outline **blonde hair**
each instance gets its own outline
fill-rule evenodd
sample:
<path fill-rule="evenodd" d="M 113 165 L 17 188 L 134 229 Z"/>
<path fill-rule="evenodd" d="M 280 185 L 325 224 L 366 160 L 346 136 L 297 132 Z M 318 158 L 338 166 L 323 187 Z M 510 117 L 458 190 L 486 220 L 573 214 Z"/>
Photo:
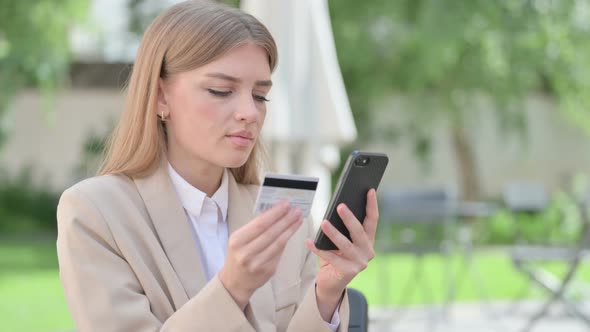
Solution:
<path fill-rule="evenodd" d="M 127 87 L 127 99 L 125 109 L 105 148 L 105 158 L 97 175 L 122 174 L 132 177 L 142 177 L 154 171 L 159 165 L 166 151 L 166 129 L 164 123 L 157 118 L 156 112 L 159 79 L 165 79 L 175 74 L 194 69 L 216 60 L 230 50 L 247 42 L 252 42 L 266 50 L 271 71 L 275 68 L 277 60 L 277 47 L 269 31 L 254 17 L 235 8 L 210 1 L 185 1 L 171 7 L 156 18 L 144 33 Z M 262 144 L 258 139 L 245 165 L 231 170 L 238 183 L 259 184 L 258 169 L 261 163 Z"/>

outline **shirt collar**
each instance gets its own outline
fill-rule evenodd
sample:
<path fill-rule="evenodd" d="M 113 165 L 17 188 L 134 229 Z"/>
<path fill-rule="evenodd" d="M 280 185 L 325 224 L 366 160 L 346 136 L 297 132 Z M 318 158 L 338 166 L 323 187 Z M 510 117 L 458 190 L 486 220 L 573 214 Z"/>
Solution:
<path fill-rule="evenodd" d="M 201 215 L 201 213 L 206 194 L 193 186 L 189 183 L 177 173 L 170 163 L 168 163 L 168 171 L 174 188 L 185 210 L 190 214 L 197 217 Z M 228 199 L 228 170 L 224 169 L 222 177 L 221 185 L 211 198 L 215 202 L 219 208 L 223 217 L 223 221 L 227 221 Z"/>

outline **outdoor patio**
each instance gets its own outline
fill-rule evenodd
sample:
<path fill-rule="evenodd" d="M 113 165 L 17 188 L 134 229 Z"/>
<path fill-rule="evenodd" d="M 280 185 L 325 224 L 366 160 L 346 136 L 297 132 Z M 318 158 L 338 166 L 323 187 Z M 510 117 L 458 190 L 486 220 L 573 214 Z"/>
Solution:
<path fill-rule="evenodd" d="M 380 307 L 369 309 L 370 324 L 369 332 L 395 332 L 418 331 L 457 332 L 518 332 L 522 331 L 529 318 L 542 303 L 535 301 L 527 301 L 518 303 L 518 308 L 514 311 L 514 302 L 495 302 L 487 307 L 481 303 L 459 304 L 453 305 L 450 314 L 435 321 L 428 315 L 437 309 L 427 306 L 417 306 L 400 312 L 402 317 L 398 320 L 394 317 L 400 313 L 397 309 Z M 589 327 L 579 320 L 567 314 L 558 302 L 553 308 L 551 315 L 540 320 L 530 331 L 535 332 L 553 332 L 558 331 L 577 332 L 588 331 Z M 590 312 L 590 301 L 582 305 L 586 312 Z"/>
<path fill-rule="evenodd" d="M 312 220 L 319 226 L 335 189 L 339 173 L 351 150 L 386 153 L 391 161 L 378 187 L 379 221 L 374 246 L 376 256 L 347 286 L 361 292 L 351 330 L 367 326 L 369 332 L 525 332 L 590 332 L 590 39 L 590 0 L 562 1 L 532 1 L 298 0 L 211 0 L 239 8 L 262 22 L 274 38 L 280 58 L 272 74 L 272 91 L 265 91 L 264 124 L 259 140 L 266 149 L 264 172 L 320 178 L 311 209 Z M 103 150 L 126 105 L 126 82 L 135 64 L 140 42 L 153 18 L 179 0 L 0 0 L 0 287 L 2 332 L 75 332 L 75 314 L 95 315 L 93 298 L 87 307 L 66 304 L 65 289 L 92 289 L 61 279 L 56 248 L 58 200 L 66 188 L 94 175 L 104 158 Z M 223 87 L 228 97 L 242 91 L 262 108 L 263 96 L 243 84 L 251 80 L 242 78 Z M 550 297 L 561 299 L 530 329 L 525 329 Z M 153 68 L 160 68 L 162 82 L 173 52 L 163 49 Z M 175 120 L 166 124 L 154 120 L 152 112 L 146 112 L 146 127 L 171 129 Z M 128 264 L 129 280 L 134 280 L 131 252 L 111 247 Z M 171 242 L 180 244 L 195 255 L 190 239 L 182 231 Z M 107 278 L 96 285 L 117 293 L 124 285 Z M 220 102 L 221 98 L 208 83 L 202 92 Z M 187 225 L 182 213 L 166 225 Z M 148 295 L 141 279 L 134 290 L 140 295 Z M 242 72 L 228 67 L 226 76 L 241 78 Z M 105 220 L 105 224 L 133 223 L 125 218 Z M 186 160 L 217 159 L 199 154 Z M 208 270 L 195 259 L 191 262 L 200 271 Z M 142 314 L 156 312 L 151 301 Z M 154 237 L 161 240 L 166 232 L 154 230 Z M 174 255 L 163 246 L 161 258 Z M 214 29 L 223 30 L 231 26 L 225 21 Z M 82 262 L 101 263 L 90 255 Z M 246 57 L 240 68 L 252 69 Z M 214 263 L 225 264 L 226 252 Z M 207 140 L 191 139 L 192 144 L 199 145 Z M 173 269 L 180 281 L 185 280 L 180 271 Z M 251 82 L 268 82 L 266 75 Z M 227 167 L 210 160 L 208 166 Z M 108 272 L 113 265 L 96 266 Z M 169 305 L 178 311 L 177 299 Z M 226 217 L 227 227 L 236 225 Z"/>

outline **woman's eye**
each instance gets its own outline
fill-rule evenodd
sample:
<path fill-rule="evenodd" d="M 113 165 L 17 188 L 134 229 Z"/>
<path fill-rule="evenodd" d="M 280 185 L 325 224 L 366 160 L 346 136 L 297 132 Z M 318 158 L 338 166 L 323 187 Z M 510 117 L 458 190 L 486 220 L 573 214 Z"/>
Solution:
<path fill-rule="evenodd" d="M 216 96 L 222 97 L 226 97 L 230 95 L 233 92 L 231 91 L 223 91 L 211 89 L 207 89 L 208 92 Z"/>
<path fill-rule="evenodd" d="M 270 101 L 270 100 L 263 96 L 257 95 L 253 95 L 254 99 L 257 101 L 264 103 Z"/>

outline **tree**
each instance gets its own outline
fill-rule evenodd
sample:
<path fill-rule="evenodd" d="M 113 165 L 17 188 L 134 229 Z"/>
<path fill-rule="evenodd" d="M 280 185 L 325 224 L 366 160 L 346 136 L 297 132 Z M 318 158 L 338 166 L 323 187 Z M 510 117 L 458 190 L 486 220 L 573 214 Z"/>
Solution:
<path fill-rule="evenodd" d="M 130 17 L 128 29 L 132 32 L 139 36 L 141 36 L 146 29 L 157 16 L 157 15 L 171 5 L 155 0 L 127 0 L 130 13 Z M 231 6 L 239 8 L 240 0 L 215 0 L 218 2 L 224 3 Z"/>
<path fill-rule="evenodd" d="M 429 153 L 431 129 L 435 124 L 449 126 L 451 134 L 450 140 L 455 151 L 458 172 L 462 178 L 461 188 L 464 196 L 469 199 L 479 196 L 479 184 L 475 154 L 465 130 L 471 111 L 482 97 L 489 98 L 496 106 L 495 114 L 501 129 L 523 131 L 526 125 L 521 105 L 525 97 L 536 92 L 546 93 L 554 97 L 565 115 L 573 118 L 590 133 L 590 37 L 590 0 L 539 1 L 519 0 L 458 0 L 448 1 L 426 0 L 373 0 L 360 3 L 354 0 L 330 1 L 330 7 L 338 54 L 361 138 L 369 139 L 367 122 L 373 115 L 374 101 L 392 94 L 400 94 L 412 100 L 411 107 L 407 107 L 409 120 L 395 128 L 382 128 L 381 132 L 412 138 L 418 152 Z"/>
<path fill-rule="evenodd" d="M 68 29 L 72 23 L 83 18 L 88 6 L 88 0 L 0 0 L 0 145 L 8 133 L 8 128 L 4 127 L 2 120 L 10 108 L 10 104 L 14 97 L 26 86 L 38 88 L 47 98 L 56 90 L 67 74 L 71 57 L 68 39 Z"/>

